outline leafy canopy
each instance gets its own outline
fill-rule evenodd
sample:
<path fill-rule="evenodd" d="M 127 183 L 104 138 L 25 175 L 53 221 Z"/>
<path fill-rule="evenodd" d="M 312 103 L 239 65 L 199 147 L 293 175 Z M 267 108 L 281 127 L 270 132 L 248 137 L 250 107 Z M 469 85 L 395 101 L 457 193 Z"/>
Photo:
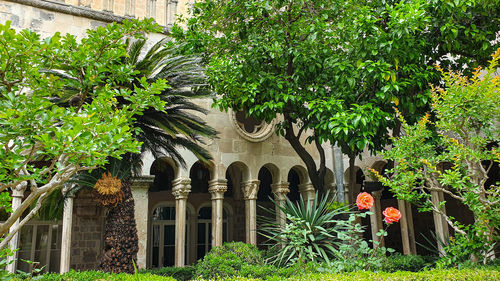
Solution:
<path fill-rule="evenodd" d="M 438 82 L 439 74 L 432 67 L 433 63 L 478 65 L 491 53 L 499 22 L 500 7 L 497 2 L 460 0 L 454 1 L 433 0 L 397 1 L 384 0 L 363 2 L 326 0 L 310 1 L 283 1 L 279 0 L 247 1 L 202 0 L 194 4 L 192 17 L 186 20 L 187 30 L 174 26 L 173 37 L 186 42 L 184 53 L 204 53 L 210 83 L 216 94 L 215 105 L 222 109 L 244 110 L 256 118 L 269 122 L 278 117 L 278 133 L 284 136 L 305 163 L 312 182 L 317 189 L 322 187 L 325 171 L 325 153 L 322 143 L 338 144 L 353 161 L 366 148 L 376 152 L 389 142 L 387 129 L 396 126 L 392 104 L 397 104 L 402 111 L 417 116 L 424 111 L 428 104 L 429 97 L 426 93 L 428 82 Z M 314 144 L 319 156 L 305 149 L 304 140 Z"/>
<path fill-rule="evenodd" d="M 46 196 L 69 180 L 75 173 L 104 165 L 109 157 L 119 158 L 123 153 L 138 152 L 141 144 L 133 137 L 138 131 L 132 125 L 136 116 L 141 115 L 146 108 L 154 108 L 161 112 L 166 104 L 157 95 L 168 87 L 167 81 L 160 79 L 152 83 L 142 78 L 134 91 L 117 86 L 131 80 L 135 72 L 132 64 L 122 63 L 127 51 L 124 39 L 128 37 L 141 38 L 145 32 L 157 31 L 158 27 L 150 21 L 126 21 L 122 24 L 113 24 L 87 31 L 87 36 L 79 42 L 73 35 L 62 36 L 58 33 L 42 41 L 39 35 L 28 30 L 17 32 L 9 27 L 9 23 L 0 26 L 0 187 L 2 208 L 12 213 L 6 221 L 0 225 L 0 236 L 4 238 L 11 224 L 32 204 L 36 206 L 21 222 L 21 226 L 34 215 Z M 10 209 L 10 191 L 24 186 L 29 182 L 29 194 L 15 211 Z M 77 93 L 75 100 L 92 99 L 89 103 L 74 102 L 72 106 L 61 106 L 53 101 L 69 90 Z M 5 246 L 16 230 L 0 243 L 0 248 Z M 48 69 L 57 70 L 60 75 L 53 75 Z M 118 100 L 126 100 L 128 104 L 120 104 Z"/>

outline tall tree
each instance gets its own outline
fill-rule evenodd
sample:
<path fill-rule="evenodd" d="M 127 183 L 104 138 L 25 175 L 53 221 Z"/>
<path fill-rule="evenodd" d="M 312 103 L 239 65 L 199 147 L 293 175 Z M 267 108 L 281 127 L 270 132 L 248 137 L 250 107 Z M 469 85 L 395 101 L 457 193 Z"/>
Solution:
<path fill-rule="evenodd" d="M 192 98 L 203 97 L 208 93 L 207 89 L 206 76 L 200 64 L 200 58 L 196 56 L 176 55 L 178 51 L 176 44 L 167 44 L 168 38 L 156 42 L 150 49 L 146 47 L 147 40 L 129 40 L 128 45 L 128 55 L 123 62 L 134 66 L 135 72 L 132 79 L 119 86 L 133 91 L 141 87 L 140 81 L 145 78 L 149 82 L 166 79 L 169 83 L 169 87 L 163 90 L 159 96 L 166 106 L 161 110 L 152 107 L 148 108 L 140 115 L 135 116 L 133 126 L 136 130 L 135 138 L 142 143 L 141 154 L 125 154 L 120 161 L 111 161 L 107 167 L 94 171 L 90 176 L 85 176 L 80 181 L 84 186 L 93 187 L 100 202 L 108 207 L 104 232 L 104 253 L 100 262 L 100 269 L 109 272 L 134 272 L 132 261 L 136 261 L 138 248 L 138 240 L 134 214 L 134 200 L 131 193 L 132 175 L 139 175 L 142 167 L 142 153 L 150 151 L 155 158 L 168 156 L 184 167 L 185 162 L 178 150 L 182 148 L 191 152 L 202 161 L 207 162 L 212 159 L 210 153 L 202 146 L 207 138 L 213 138 L 217 132 L 200 117 L 208 112 L 192 102 Z M 120 106 L 126 106 L 129 102 L 125 100 L 118 100 Z M 120 186 L 113 193 L 109 190 L 113 185 Z"/>
<path fill-rule="evenodd" d="M 491 41 L 495 40 L 498 29 L 498 2 L 450 1 L 389 1 L 383 0 L 366 2 L 325 0 L 314 1 L 294 0 L 243 1 L 203 0 L 193 5 L 193 16 L 186 20 L 187 29 L 174 28 L 173 36 L 187 43 L 185 52 L 204 53 L 211 85 L 218 96 L 215 103 L 221 109 L 233 108 L 237 110 L 243 109 L 256 118 L 270 122 L 280 113 L 284 118 L 278 124 L 278 133 L 284 136 L 307 166 L 310 179 L 316 189 L 321 190 L 325 173 L 325 153 L 321 143 L 338 144 L 350 158 L 351 169 L 356 157 L 367 148 L 372 151 L 380 149 L 389 141 L 387 130 L 396 126 L 391 104 L 397 104 L 405 111 L 417 113 L 427 106 L 428 96 L 425 92 L 428 84 L 440 78 L 431 66 L 435 62 L 476 64 L 484 60 L 492 50 Z M 304 148 L 304 140 L 314 144 L 319 155 L 319 160 Z M 455 60 L 446 60 L 449 55 Z"/>

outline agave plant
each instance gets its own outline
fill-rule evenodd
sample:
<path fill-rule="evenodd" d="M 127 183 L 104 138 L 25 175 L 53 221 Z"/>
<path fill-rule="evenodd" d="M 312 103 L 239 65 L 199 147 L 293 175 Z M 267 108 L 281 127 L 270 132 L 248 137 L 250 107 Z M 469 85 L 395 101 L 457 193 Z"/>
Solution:
<path fill-rule="evenodd" d="M 269 217 L 275 217 L 276 212 L 272 209 L 266 209 L 272 216 L 260 218 L 264 224 L 261 230 L 261 234 L 269 239 L 270 251 L 272 254 L 269 261 L 280 266 L 290 264 L 310 262 L 329 262 L 331 258 L 337 256 L 339 247 L 346 238 L 338 234 L 345 232 L 348 228 L 344 220 L 346 216 L 352 213 L 346 205 L 337 204 L 326 194 L 320 198 L 317 193 L 313 202 L 307 203 L 301 198 L 298 202 L 294 203 L 287 198 L 286 203 L 278 208 L 286 215 L 286 223 L 284 227 L 278 224 Z"/>

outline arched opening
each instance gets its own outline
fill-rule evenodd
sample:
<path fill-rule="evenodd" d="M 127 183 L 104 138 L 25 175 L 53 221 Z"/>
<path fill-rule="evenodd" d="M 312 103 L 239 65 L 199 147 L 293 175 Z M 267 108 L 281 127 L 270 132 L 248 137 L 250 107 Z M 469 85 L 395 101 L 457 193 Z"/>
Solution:
<path fill-rule="evenodd" d="M 150 192 L 167 191 L 172 189 L 172 182 L 175 176 L 175 171 L 172 165 L 168 159 L 161 158 L 163 159 L 156 159 L 153 163 L 150 169 L 150 174 L 154 176 L 154 180 L 149 189 Z"/>
<path fill-rule="evenodd" d="M 268 210 L 274 210 L 274 205 L 270 199 L 274 197 L 271 185 L 277 182 L 279 177 L 279 169 L 275 166 L 271 164 L 267 164 L 260 168 L 258 175 L 259 184 L 259 188 L 257 196 L 257 215 L 259 219 L 257 221 L 257 229 L 260 229 L 264 221 L 270 221 L 275 220 L 275 216 Z M 257 244 L 260 249 L 267 249 L 267 238 L 259 233 L 258 231 L 257 236 Z"/>
<path fill-rule="evenodd" d="M 288 198 L 290 201 L 295 203 L 299 201 L 300 199 L 299 185 L 301 184 L 301 180 L 299 174 L 296 170 L 292 168 L 289 172 L 288 175 L 289 188 L 290 192 L 288 194 Z"/>
<path fill-rule="evenodd" d="M 241 187 L 243 182 L 248 181 L 249 179 L 248 167 L 243 162 L 235 162 L 230 164 L 226 170 L 227 187 L 228 189 L 225 193 L 224 198 L 224 202 L 230 203 L 233 207 L 233 211 L 231 214 L 231 240 L 244 242 L 246 241 L 245 228 L 245 206 Z"/>
<path fill-rule="evenodd" d="M 205 165 L 198 161 L 198 162 L 194 163 L 190 170 L 191 188 L 191 193 L 208 193 L 209 183 L 210 179 L 211 179 L 210 175 L 210 171 Z"/>
<path fill-rule="evenodd" d="M 363 187 L 363 183 L 365 179 L 365 176 L 361 168 L 357 166 L 354 166 L 355 173 L 354 186 L 354 190 L 350 190 L 350 192 L 353 196 L 355 199 L 358 193 L 359 194 Z M 348 187 L 350 186 L 350 168 L 347 168 L 345 172 L 344 173 L 344 178 L 345 186 Z"/>
<path fill-rule="evenodd" d="M 271 185 L 273 182 L 273 177 L 269 169 L 265 167 L 263 167 L 259 170 L 258 177 L 259 182 L 260 180 L 258 193 L 257 197 L 257 201 L 262 202 L 269 202 L 272 197 L 272 190 Z"/>

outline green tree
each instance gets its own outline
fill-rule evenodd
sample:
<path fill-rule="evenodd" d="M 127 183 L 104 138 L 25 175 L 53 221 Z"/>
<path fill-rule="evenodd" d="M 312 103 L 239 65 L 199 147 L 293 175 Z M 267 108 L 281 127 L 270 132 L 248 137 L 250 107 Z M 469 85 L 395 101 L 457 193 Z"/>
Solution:
<path fill-rule="evenodd" d="M 214 137 L 217 132 L 201 118 L 207 111 L 190 101 L 194 98 L 206 96 L 206 77 L 200 63 L 200 58 L 195 56 L 178 56 L 175 45 L 166 45 L 167 39 L 162 39 L 146 51 L 146 40 L 138 40 L 129 43 L 128 52 L 126 63 L 133 65 L 137 72 L 132 83 L 122 85 L 131 90 L 141 86 L 139 82 L 145 76 L 150 84 L 157 80 L 166 79 L 169 83 L 169 88 L 163 90 L 159 97 L 164 101 L 166 106 L 162 111 L 151 107 L 145 110 L 141 115 L 137 116 L 133 125 L 139 132 L 135 137 L 142 143 L 141 152 L 151 152 L 155 158 L 169 156 L 184 167 L 186 162 L 178 151 L 181 147 L 191 152 L 199 159 L 207 163 L 212 159 L 208 151 L 202 146 L 204 139 Z M 141 154 L 129 154 L 123 158 L 126 163 L 116 163 L 119 167 L 110 167 L 118 172 L 121 178 L 123 195 L 122 201 L 111 207 L 105 222 L 105 253 L 102 258 L 100 268 L 110 272 L 124 272 L 133 273 L 134 269 L 131 261 L 136 259 L 137 250 L 131 251 L 131 249 L 139 249 L 134 216 L 134 202 L 130 190 L 133 174 L 140 175 L 138 170 L 142 167 Z M 141 53 L 145 53 L 144 57 L 140 59 Z M 118 262 L 124 260 L 128 262 Z"/>
<path fill-rule="evenodd" d="M 483 71 L 480 67 L 475 70 L 472 77 L 468 78 L 456 72 L 445 72 L 440 68 L 446 88 L 432 87 L 432 111 L 436 120 L 427 115 L 414 125 L 410 125 L 400 116 L 404 134 L 400 137 L 394 139 L 393 148 L 383 154 L 385 158 L 398 162 L 397 166 L 389 172 L 393 175 L 388 179 L 378 175 L 379 179 L 394 192 L 399 199 L 404 199 L 416 204 L 424 211 L 433 211 L 443 216 L 455 232 L 457 246 L 462 248 L 455 254 L 475 258 L 482 257 L 485 264 L 499 241 L 500 213 L 500 190 L 497 182 L 487 181 L 492 167 L 500 162 L 500 153 L 498 146 L 500 139 L 500 130 L 498 125 L 500 121 L 500 76 L 495 76 L 500 56 L 500 47 L 494 55 L 488 68 Z M 465 226 L 443 212 L 446 201 L 432 200 L 434 192 L 441 192 L 464 204 L 474 214 L 474 225 Z"/>
<path fill-rule="evenodd" d="M 185 52 L 204 52 L 211 84 L 217 95 L 215 104 L 222 109 L 244 110 L 258 119 L 269 122 L 282 113 L 283 118 L 278 124 L 278 133 L 284 136 L 307 166 L 310 179 L 316 189 L 321 190 L 325 173 L 325 153 L 321 143 L 338 144 L 349 157 L 352 167 L 356 157 L 367 148 L 372 151 L 383 148 L 389 141 L 387 129 L 397 127 L 391 118 L 394 114 L 390 103 L 397 103 L 403 111 L 416 114 L 427 104 L 428 98 L 424 91 L 429 83 L 439 79 L 439 75 L 431 67 L 434 62 L 478 64 L 493 50 L 490 42 L 498 29 L 499 3 L 476 3 L 472 1 L 371 1 L 367 2 L 322 0 L 318 1 L 205 1 L 197 2 L 193 8 L 193 16 L 187 20 L 187 29 L 174 28 L 173 36 L 186 42 Z M 304 148 L 304 140 L 314 144 L 319 155 L 319 160 Z M 453 60 L 445 60 L 450 55 L 461 55 Z"/>
<path fill-rule="evenodd" d="M 5 247 L 14 234 L 39 210 L 44 199 L 53 191 L 64 184 L 77 173 L 94 169 L 107 163 L 109 157 L 119 158 L 125 153 L 138 153 L 142 144 L 134 137 L 138 130 L 133 127 L 135 117 L 151 106 L 162 112 L 165 104 L 158 95 L 169 85 L 162 79 L 150 84 L 145 78 L 140 80 L 140 87 L 133 92 L 118 85 L 132 79 L 134 72 L 132 64 L 121 63 L 127 52 L 124 39 L 128 37 L 141 38 L 145 32 L 157 31 L 157 26 L 148 21 L 127 21 L 120 25 L 114 24 L 88 31 L 86 36 L 79 44 L 73 35 L 61 36 L 57 33 L 49 39 L 41 40 L 39 35 L 28 30 L 17 32 L 10 28 L 9 23 L 0 26 L 0 141 L 0 179 L 1 207 L 9 213 L 8 219 L 0 224 L 1 248 Z M 90 103 L 76 103 L 71 106 L 60 106 L 52 101 L 68 89 L 74 89 L 79 93 L 77 99 L 93 98 Z M 12 210 L 10 203 L 10 190 L 27 184 L 29 193 L 18 208 Z M 44 69 L 59 69 L 63 78 L 44 71 Z M 20 225 L 8 233 L 11 226 L 22 217 Z M 127 105 L 119 106 L 118 99 L 129 101 Z M 26 216 L 21 216 L 31 205 L 35 205 Z"/>
<path fill-rule="evenodd" d="M 134 201 L 131 193 L 132 175 L 141 175 L 142 161 L 142 153 L 150 151 L 155 158 L 168 156 L 184 167 L 186 162 L 178 151 L 180 148 L 188 150 L 201 160 L 207 163 L 212 158 L 207 150 L 201 146 L 206 138 L 213 138 L 217 132 L 200 117 L 208 112 L 192 102 L 192 99 L 206 96 L 208 92 L 206 77 L 198 56 L 176 55 L 178 47 L 172 44 L 167 45 L 168 37 L 157 42 L 150 48 L 146 47 L 147 40 L 128 40 L 127 45 L 127 55 L 122 63 L 133 65 L 135 72 L 130 80 L 119 86 L 133 91 L 141 86 L 140 81 L 144 78 L 150 83 L 163 79 L 169 80 L 169 87 L 163 90 L 159 96 L 166 106 L 161 110 L 151 107 L 134 117 L 133 127 L 137 129 L 136 139 L 141 142 L 141 153 L 129 153 L 123 156 L 121 160 L 113 161 L 106 167 L 96 170 L 91 175 L 80 175 L 78 189 L 84 187 L 94 188 L 101 203 L 109 207 L 104 228 L 104 251 L 100 263 L 100 269 L 109 272 L 134 272 L 133 263 L 136 259 L 138 244 L 137 231 L 134 216 Z M 101 181 L 104 186 L 111 185 L 116 182 L 122 187 L 112 194 L 105 188 L 100 192 L 98 188 Z M 73 99 L 75 93 L 68 91 L 61 102 L 68 103 Z M 119 100 L 120 107 L 129 103 L 125 100 Z M 84 103 L 89 103 L 92 99 L 87 99 Z"/>

